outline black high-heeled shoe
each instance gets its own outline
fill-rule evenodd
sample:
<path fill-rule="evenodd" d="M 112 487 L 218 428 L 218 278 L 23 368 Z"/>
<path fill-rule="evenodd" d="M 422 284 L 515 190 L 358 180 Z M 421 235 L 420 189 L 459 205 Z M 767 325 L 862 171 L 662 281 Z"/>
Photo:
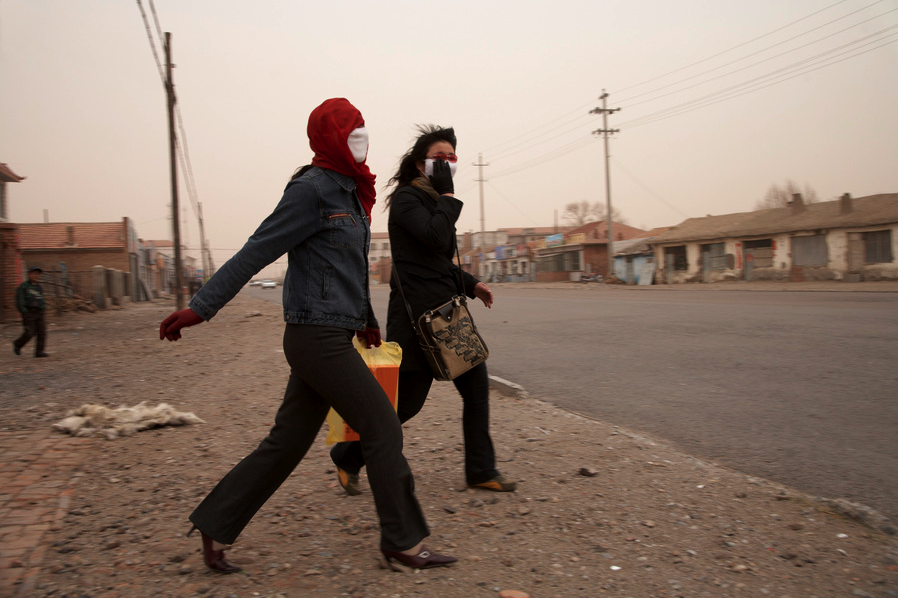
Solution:
<path fill-rule="evenodd" d="M 417 569 L 424 569 L 445 566 L 455 563 L 458 559 L 454 557 L 437 554 L 429 550 L 426 546 L 422 546 L 421 551 L 415 555 L 410 555 L 399 552 L 389 551 L 385 549 L 380 549 L 389 564 L 391 560 L 395 560 L 406 566 Z"/>
<path fill-rule="evenodd" d="M 234 573 L 242 571 L 242 568 L 229 564 L 225 559 L 225 550 L 215 550 L 212 539 L 200 530 L 203 546 L 203 555 L 205 565 L 211 570 L 219 573 L 226 574 Z M 196 526 L 192 526 L 187 534 L 188 538 L 193 532 L 197 530 Z"/>

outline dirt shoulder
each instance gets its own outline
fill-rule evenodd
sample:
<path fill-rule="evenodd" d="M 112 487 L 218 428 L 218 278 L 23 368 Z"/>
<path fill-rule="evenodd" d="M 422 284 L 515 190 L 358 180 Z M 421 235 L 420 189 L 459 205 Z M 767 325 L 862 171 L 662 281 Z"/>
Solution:
<path fill-rule="evenodd" d="M 226 471 L 260 442 L 271 424 L 289 373 L 280 347 L 283 325 L 278 305 L 240 296 L 211 322 L 188 330 L 178 344 L 158 341 L 158 322 L 173 309 L 170 302 L 135 304 L 114 311 L 66 316 L 50 327 L 49 359 L 0 356 L 0 433 L 32 441 L 60 418 L 85 402 L 113 406 L 164 402 L 202 417 L 206 424 L 154 429 L 116 440 L 92 439 L 66 444 L 68 452 L 82 452 L 58 489 L 69 494 L 56 526 L 44 532 L 40 554 L 24 564 L 36 570 L 25 594 L 19 582 L 10 595 L 47 596 L 263 596 L 446 597 L 497 596 L 500 590 L 519 590 L 532 597 L 655 596 L 898 596 L 898 548 L 896 537 L 854 520 L 791 489 L 692 458 L 663 443 L 601 421 L 588 420 L 532 398 L 492 396 L 492 428 L 501 472 L 520 481 L 517 493 L 499 494 L 465 489 L 462 469 L 461 402 L 451 383 L 436 384 L 422 413 L 405 426 L 405 453 L 415 474 L 417 493 L 432 530 L 429 547 L 460 557 L 456 567 L 400 574 L 379 566 L 377 521 L 366 479 L 362 496 L 348 498 L 338 486 L 322 435 L 296 471 L 257 515 L 232 549 L 230 560 L 244 567 L 244 573 L 222 577 L 204 569 L 196 537 L 186 538 L 188 514 Z M 6 326 L 0 333 L 8 344 L 19 330 Z"/>

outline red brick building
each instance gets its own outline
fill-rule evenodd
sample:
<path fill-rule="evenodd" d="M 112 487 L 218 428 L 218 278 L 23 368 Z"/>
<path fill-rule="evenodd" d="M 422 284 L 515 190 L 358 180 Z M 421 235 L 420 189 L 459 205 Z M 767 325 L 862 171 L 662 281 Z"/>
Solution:
<path fill-rule="evenodd" d="M 609 273 L 608 244 L 608 221 L 598 221 L 581 226 L 562 234 L 545 237 L 545 242 L 534 248 L 534 256 L 537 266 L 535 279 L 539 282 L 562 282 L 578 280 L 582 273 L 597 272 L 607 277 Z M 612 223 L 613 242 L 644 237 L 647 231 L 619 223 Z"/>
<path fill-rule="evenodd" d="M 15 289 L 23 281 L 23 266 L 19 257 L 18 242 L 18 228 L 16 224 L 9 222 L 8 214 L 7 183 L 17 183 L 27 178 L 16 174 L 6 163 L 0 163 L 0 322 L 18 317 L 15 305 Z"/>

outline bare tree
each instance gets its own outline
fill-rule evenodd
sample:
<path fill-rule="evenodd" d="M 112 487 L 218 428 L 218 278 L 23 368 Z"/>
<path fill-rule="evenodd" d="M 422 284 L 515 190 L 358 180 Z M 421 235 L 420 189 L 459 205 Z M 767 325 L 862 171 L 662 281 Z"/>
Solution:
<path fill-rule="evenodd" d="M 612 221 L 619 224 L 627 224 L 627 221 L 618 208 L 612 205 Z M 607 220 L 606 216 L 607 212 L 607 208 L 606 204 L 596 203 L 597 208 L 596 215 L 598 220 L 603 221 Z"/>
<path fill-rule="evenodd" d="M 575 226 L 581 226 L 590 222 L 606 220 L 606 205 L 600 202 L 590 203 L 584 200 L 579 202 L 570 203 L 565 206 L 565 210 L 563 216 L 564 221 L 569 224 Z M 613 221 L 622 224 L 627 224 L 618 208 L 612 206 Z"/>
<path fill-rule="evenodd" d="M 758 210 L 787 207 L 793 199 L 794 194 L 800 193 L 805 204 L 815 203 L 820 201 L 815 190 L 806 183 L 803 190 L 793 180 L 786 180 L 782 185 L 772 184 L 768 189 L 763 199 L 759 200 L 756 204 L 754 209 Z"/>
<path fill-rule="evenodd" d="M 593 219 L 593 214 L 594 206 L 583 200 L 583 201 L 566 204 L 564 212 L 562 216 L 563 220 L 568 224 L 574 226 L 581 226 L 589 222 Z"/>

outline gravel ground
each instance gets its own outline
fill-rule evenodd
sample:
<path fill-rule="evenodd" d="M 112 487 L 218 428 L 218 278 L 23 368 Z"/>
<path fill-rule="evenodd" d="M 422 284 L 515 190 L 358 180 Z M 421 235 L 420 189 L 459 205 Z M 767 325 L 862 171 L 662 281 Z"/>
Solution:
<path fill-rule="evenodd" d="M 158 341 L 158 323 L 173 309 L 171 301 L 156 301 L 93 314 L 70 314 L 53 320 L 46 360 L 8 355 L 0 358 L 0 431 L 29 433 L 46 429 L 80 404 L 125 405 L 167 403 L 200 416 L 206 424 L 160 428 L 113 440 L 97 438 L 76 445 L 88 455 L 68 477 L 71 493 L 62 525 L 44 535 L 47 546 L 30 596 L 104 597 L 197 596 L 220 597 L 330 596 L 377 597 L 491 597 L 513 589 L 535 598 L 612 596 L 631 597 L 898 597 L 898 544 L 890 523 L 856 506 L 820 501 L 784 487 L 681 454 L 664 443 L 603 422 L 586 419 L 530 397 L 493 396 L 492 428 L 502 473 L 520 481 L 517 493 L 503 494 L 465 489 L 462 470 L 461 403 L 451 384 L 436 383 L 424 411 L 405 426 L 405 453 L 415 473 L 418 495 L 432 530 L 428 546 L 461 559 L 455 567 L 420 572 L 387 570 L 377 557 L 378 524 L 365 477 L 362 496 L 347 497 L 339 486 L 322 435 L 298 469 L 250 523 L 228 556 L 245 571 L 224 577 L 204 568 L 197 537 L 186 538 L 188 513 L 231 466 L 257 446 L 271 424 L 289 372 L 280 346 L 283 326 L 278 305 L 239 295 L 213 322 L 189 329 L 177 344 Z M 16 326 L 0 328 L 6 344 L 19 333 Z"/>

